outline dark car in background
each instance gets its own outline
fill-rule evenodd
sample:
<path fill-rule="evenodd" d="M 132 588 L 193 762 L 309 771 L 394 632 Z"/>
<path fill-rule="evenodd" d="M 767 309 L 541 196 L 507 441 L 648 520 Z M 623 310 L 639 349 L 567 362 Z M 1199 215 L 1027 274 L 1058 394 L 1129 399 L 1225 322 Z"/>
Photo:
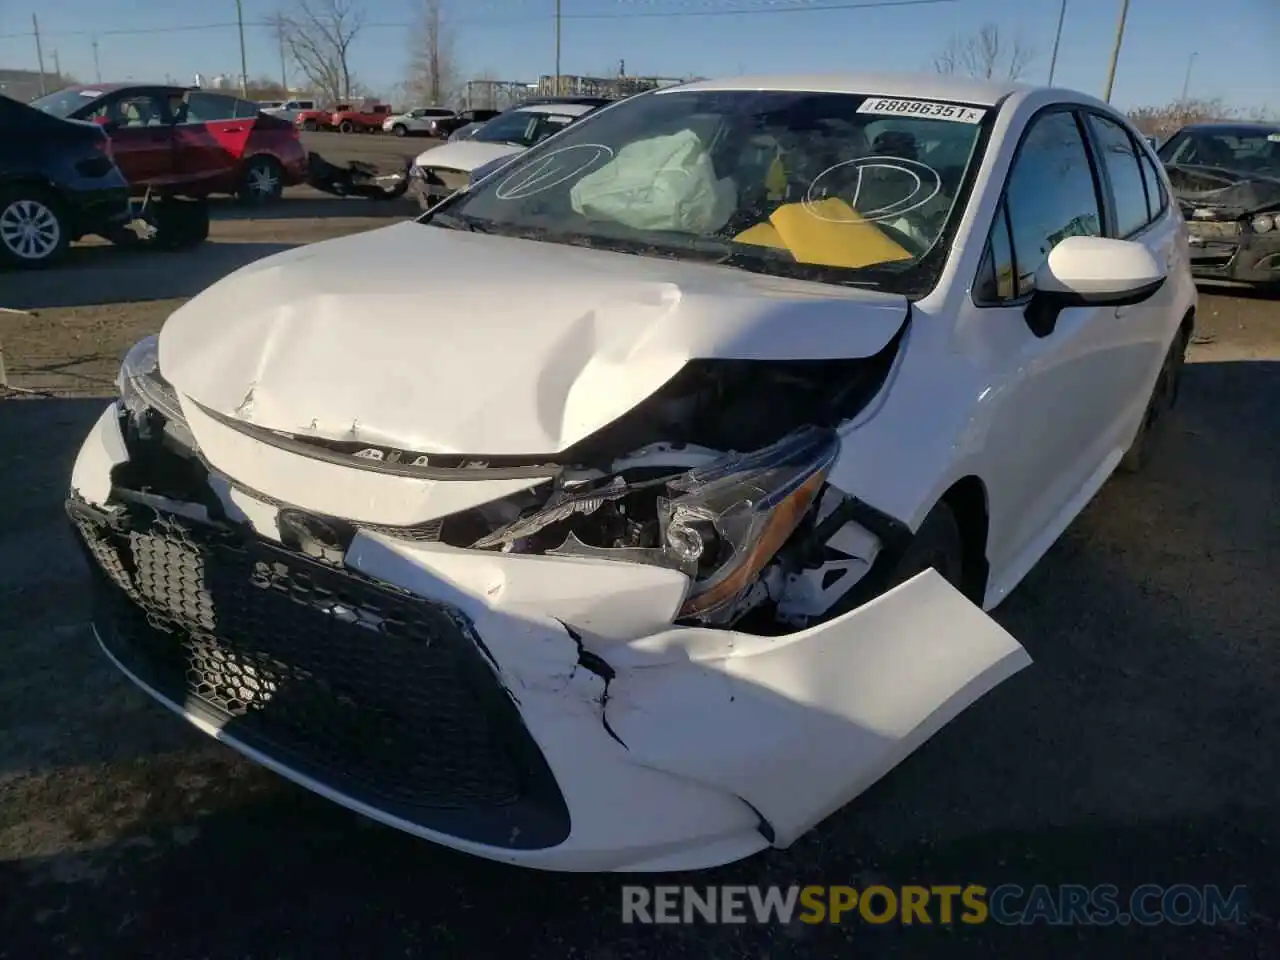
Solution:
<path fill-rule="evenodd" d="M 1157 153 L 1165 166 L 1188 227 L 1193 273 L 1199 278 L 1271 285 L 1280 283 L 1280 123 L 1199 123 L 1182 128 L 1161 145 Z"/>
<path fill-rule="evenodd" d="M 171 195 L 201 198 L 216 194 L 231 194 L 250 204 L 277 200 L 285 186 L 305 182 L 308 161 L 297 130 L 288 120 L 263 114 L 255 103 L 224 94 L 180 86 L 140 84 L 99 84 L 73 86 L 33 101 L 32 106 L 55 117 L 89 121 L 101 125 L 111 139 L 117 162 L 137 195 L 154 190 Z"/>
<path fill-rule="evenodd" d="M 129 186 L 113 158 L 111 142 L 105 131 L 95 125 L 56 118 L 0 95 L 0 266 L 41 267 L 59 260 L 71 242 L 89 234 L 111 234 L 130 220 Z"/>
<path fill-rule="evenodd" d="M 463 127 L 473 123 L 483 124 L 497 116 L 502 111 L 491 109 L 468 109 L 446 117 L 434 118 L 428 130 L 429 135 L 443 138 L 447 138 Z"/>

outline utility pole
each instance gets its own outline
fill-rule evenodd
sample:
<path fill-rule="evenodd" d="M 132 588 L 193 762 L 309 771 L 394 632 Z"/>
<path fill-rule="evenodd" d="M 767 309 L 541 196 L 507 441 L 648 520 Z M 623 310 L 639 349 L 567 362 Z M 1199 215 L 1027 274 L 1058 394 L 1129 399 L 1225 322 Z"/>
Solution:
<path fill-rule="evenodd" d="M 1054 40 L 1049 68 L 1048 85 L 1052 86 L 1054 79 L 1060 44 L 1064 23 L 1067 4 L 1067 0 L 1061 0 L 1059 16 Z"/>
<path fill-rule="evenodd" d="M 290 93 L 288 78 L 285 37 L 285 25 L 282 15 L 276 19 L 276 28 L 281 70 L 282 92 L 287 100 Z"/>
<path fill-rule="evenodd" d="M 92 39 L 92 47 L 95 75 L 95 82 L 100 83 L 102 79 L 100 67 L 99 54 L 99 43 L 98 39 L 95 35 Z"/>
<path fill-rule="evenodd" d="M 61 84 L 61 79 L 60 62 L 58 50 L 54 49 L 52 52 L 54 75 L 58 83 Z"/>
<path fill-rule="evenodd" d="M 1189 87 L 1193 65 L 1198 53 L 1194 51 L 1189 55 L 1180 102 L 1184 103 L 1188 100 Z"/>
<path fill-rule="evenodd" d="M 33 11 L 32 16 L 33 30 L 37 55 L 40 78 L 39 77 L 40 92 L 42 96 L 47 93 L 44 64 L 37 16 Z"/>
<path fill-rule="evenodd" d="M 1122 0 L 1120 14 L 1103 98 L 1106 102 L 1110 103 L 1120 51 L 1122 46 L 1124 32 L 1126 24 L 1129 0 Z"/>
<path fill-rule="evenodd" d="M 242 0 L 236 0 L 237 22 L 239 33 L 239 38 L 241 69 L 241 91 L 242 97 L 247 99 L 248 88 L 247 65 L 245 48 Z"/>
<path fill-rule="evenodd" d="M 554 95 L 559 96 L 561 92 L 561 24 L 562 20 L 561 7 L 561 0 L 556 0 L 555 7 L 555 70 Z"/>

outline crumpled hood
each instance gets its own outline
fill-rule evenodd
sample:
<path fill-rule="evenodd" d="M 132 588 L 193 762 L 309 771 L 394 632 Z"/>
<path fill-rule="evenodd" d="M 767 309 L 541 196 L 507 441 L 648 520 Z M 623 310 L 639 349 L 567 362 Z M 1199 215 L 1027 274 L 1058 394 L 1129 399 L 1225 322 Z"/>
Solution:
<path fill-rule="evenodd" d="M 1175 195 L 1183 206 L 1192 210 L 1192 219 L 1234 218 L 1280 207 L 1280 176 L 1197 165 L 1179 164 L 1169 166 L 1168 172 Z M 1212 212 L 1213 217 L 1195 216 L 1194 209 L 1204 209 Z"/>
<path fill-rule="evenodd" d="M 905 298 L 850 288 L 775 278 L 734 269 L 449 230 L 411 222 L 272 255 L 234 272 L 173 313 L 159 339 L 160 369 L 184 399 L 269 429 L 332 439 L 393 445 L 422 452 L 500 455 L 548 454 L 562 451 L 634 408 L 694 358 L 755 359 L 826 359 L 874 355 L 890 341 L 908 315 Z"/>
<path fill-rule="evenodd" d="M 414 162 L 417 166 L 469 172 L 482 165 L 500 157 L 511 156 L 522 152 L 525 148 L 512 144 L 480 142 L 472 140 L 452 141 L 427 149 L 417 156 Z"/>

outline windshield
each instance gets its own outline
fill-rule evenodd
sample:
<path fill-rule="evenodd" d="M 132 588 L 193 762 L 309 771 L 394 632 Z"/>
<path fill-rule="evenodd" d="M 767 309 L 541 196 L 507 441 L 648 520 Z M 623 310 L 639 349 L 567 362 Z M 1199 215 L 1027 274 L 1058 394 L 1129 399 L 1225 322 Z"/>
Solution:
<path fill-rule="evenodd" d="M 682 259 L 710 260 L 761 272 L 908 289 L 931 288 L 948 232 L 990 111 L 963 105 L 844 94 L 770 91 L 673 91 L 639 96 L 590 116 L 440 207 L 423 223 Z M 483 128 L 485 134 L 507 114 Z"/>
<path fill-rule="evenodd" d="M 64 89 L 41 97 L 31 101 L 30 106 L 57 117 L 66 118 L 77 110 L 103 95 L 101 91 L 89 89 Z"/>
<path fill-rule="evenodd" d="M 1280 176 L 1280 128 L 1222 128 L 1186 131 L 1176 135 L 1158 151 L 1165 164 L 1210 166 L 1241 172 Z"/>
<path fill-rule="evenodd" d="M 481 142 L 502 143 L 528 147 L 544 139 L 566 126 L 572 121 L 573 117 L 526 110 L 518 110 L 500 115 L 486 123 L 472 139 Z"/>

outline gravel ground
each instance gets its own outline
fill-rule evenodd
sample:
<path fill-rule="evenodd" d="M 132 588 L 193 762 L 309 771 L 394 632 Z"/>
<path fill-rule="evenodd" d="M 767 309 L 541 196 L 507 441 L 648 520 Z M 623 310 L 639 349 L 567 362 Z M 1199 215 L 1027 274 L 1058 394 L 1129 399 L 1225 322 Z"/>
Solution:
<path fill-rule="evenodd" d="M 0 867 L 0 956 L 304 957 L 370 955 L 561 958 L 830 956 L 856 949 L 875 956 L 1259 957 L 1280 955 L 1277 776 L 1280 717 L 1280 519 L 1279 515 L 1280 303 L 1206 292 L 1175 425 L 1148 474 L 1114 479 L 996 615 L 1036 658 L 1034 665 L 981 701 L 874 788 L 795 845 L 715 872 L 662 883 L 954 883 L 1209 884 L 1250 886 L 1253 912 L 1244 926 L 1125 928 L 626 927 L 620 923 L 620 878 L 533 874 L 465 857 L 370 824 L 241 760 L 146 700 L 113 672 L 87 636 L 83 570 L 60 509 L 73 455 L 103 401 L 80 397 L 0 402 L 5 497 L 0 500 Z M 11 382 L 31 389 L 98 395 L 108 391 L 120 355 L 139 335 L 156 330 L 174 306 L 232 267 L 282 247 L 385 224 L 403 212 L 299 195 L 258 221 L 228 211 L 202 250 L 152 257 L 88 246 L 56 273 L 1 277 L 3 305 L 33 308 L 35 316 L 0 316 Z M 422 142 L 320 135 L 328 150 L 421 150 Z M 133 278 L 149 283 L 156 299 L 136 303 Z"/>

